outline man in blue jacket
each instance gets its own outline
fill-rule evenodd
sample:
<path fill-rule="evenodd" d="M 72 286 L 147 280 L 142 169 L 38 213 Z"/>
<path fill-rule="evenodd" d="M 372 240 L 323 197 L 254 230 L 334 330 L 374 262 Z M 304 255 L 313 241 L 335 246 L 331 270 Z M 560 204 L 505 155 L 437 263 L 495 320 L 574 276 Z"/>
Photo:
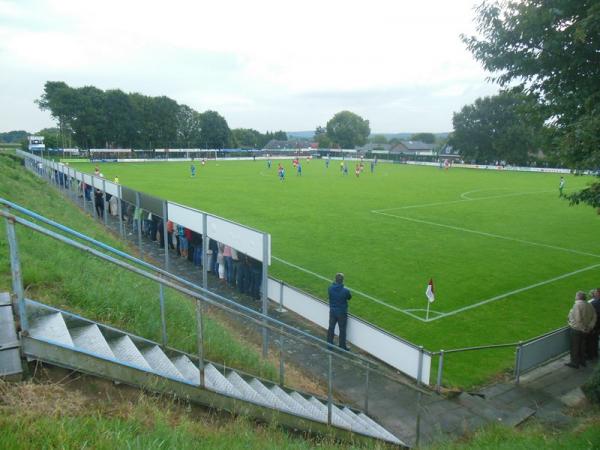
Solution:
<path fill-rule="evenodd" d="M 337 273 L 335 277 L 335 282 L 329 287 L 328 292 L 330 308 L 328 333 L 327 338 L 328 343 L 333 344 L 334 334 L 336 323 L 339 327 L 339 347 L 345 350 L 348 350 L 346 343 L 346 332 L 348 305 L 348 301 L 352 298 L 350 291 L 343 286 L 344 277 L 343 273 Z"/>

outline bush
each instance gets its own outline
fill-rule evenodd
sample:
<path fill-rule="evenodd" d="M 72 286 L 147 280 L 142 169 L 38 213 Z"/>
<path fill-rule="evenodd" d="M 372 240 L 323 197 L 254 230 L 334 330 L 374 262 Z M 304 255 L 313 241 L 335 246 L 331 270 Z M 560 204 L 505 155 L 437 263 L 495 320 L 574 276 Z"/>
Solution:
<path fill-rule="evenodd" d="M 600 404 L 600 364 L 597 364 L 592 375 L 592 376 L 588 382 L 582 386 L 582 390 L 591 403 Z"/>

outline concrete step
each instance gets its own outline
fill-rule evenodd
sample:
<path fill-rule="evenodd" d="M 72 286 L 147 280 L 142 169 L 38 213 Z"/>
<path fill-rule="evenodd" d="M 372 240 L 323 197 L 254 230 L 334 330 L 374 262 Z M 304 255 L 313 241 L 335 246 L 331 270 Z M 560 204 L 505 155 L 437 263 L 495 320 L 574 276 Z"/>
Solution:
<path fill-rule="evenodd" d="M 291 411 L 295 414 L 300 415 L 314 419 L 315 417 L 299 403 L 277 385 L 273 385 L 269 390 L 279 399 L 286 404 Z"/>
<path fill-rule="evenodd" d="M 289 412 L 293 412 L 286 404 L 277 397 L 265 386 L 258 380 L 259 379 L 254 378 L 247 383 L 251 386 L 250 387 L 255 390 L 257 394 L 265 399 L 274 407 L 282 411 Z"/>
<path fill-rule="evenodd" d="M 297 392 L 290 392 L 290 396 L 301 405 L 308 411 L 309 411 L 312 417 L 316 417 L 314 419 L 322 422 L 327 422 L 327 414 L 323 414 L 322 410 L 317 408 L 307 400 L 307 399 Z"/>
<path fill-rule="evenodd" d="M 141 353 L 153 370 L 155 372 L 164 376 L 177 379 L 185 379 L 183 375 L 176 368 L 168 357 L 158 345 L 147 347 L 140 350 Z"/>
<path fill-rule="evenodd" d="M 101 332 L 99 328 L 96 324 L 91 324 L 83 326 L 69 329 L 73 342 L 76 347 L 98 355 L 105 358 L 115 359 L 115 356 Z"/>
<path fill-rule="evenodd" d="M 206 386 L 216 391 L 221 392 L 239 398 L 243 398 L 242 393 L 219 371 L 216 367 L 211 364 L 206 364 L 204 368 Z"/>
<path fill-rule="evenodd" d="M 233 371 L 228 373 L 226 377 L 229 382 L 241 393 L 240 398 L 259 404 L 271 407 L 271 403 L 257 393 L 240 375 Z"/>
<path fill-rule="evenodd" d="M 340 415 L 338 408 L 333 405 L 332 408 L 332 424 L 338 427 L 350 430 L 351 429 L 351 425 L 344 417 Z M 310 397 L 309 401 L 312 405 L 325 414 L 325 420 L 327 420 L 328 407 L 320 401 L 314 397 Z"/>
<path fill-rule="evenodd" d="M 153 371 L 151 367 L 128 335 L 124 335 L 108 341 L 109 346 L 114 354 L 116 359 L 148 371 Z"/>
<path fill-rule="evenodd" d="M 31 337 L 55 342 L 72 347 L 74 346 L 71 336 L 61 313 L 57 312 L 52 312 L 52 313 L 38 317 L 32 321 L 28 330 Z"/>

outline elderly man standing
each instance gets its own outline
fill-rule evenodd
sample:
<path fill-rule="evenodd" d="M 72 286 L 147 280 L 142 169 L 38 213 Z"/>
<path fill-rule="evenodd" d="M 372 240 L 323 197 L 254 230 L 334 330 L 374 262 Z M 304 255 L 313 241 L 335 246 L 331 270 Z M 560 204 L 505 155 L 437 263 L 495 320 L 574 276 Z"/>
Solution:
<path fill-rule="evenodd" d="M 586 357 L 589 359 L 594 359 L 598 358 L 599 343 L 600 329 L 600 288 L 595 288 L 592 293 L 592 299 L 589 303 L 593 306 L 596 313 L 596 323 L 593 329 L 588 335 L 587 344 L 587 350 Z"/>
<path fill-rule="evenodd" d="M 328 343 L 333 344 L 334 334 L 336 323 L 339 327 L 339 347 L 345 350 L 348 350 L 346 343 L 346 329 L 347 321 L 348 301 L 352 298 L 350 291 L 343 286 L 344 276 L 342 273 L 336 273 L 335 280 L 331 285 L 328 290 L 330 310 L 329 319 L 329 325 L 327 339 Z"/>
<path fill-rule="evenodd" d="M 570 338 L 571 342 L 570 355 L 570 362 L 565 365 L 574 368 L 578 368 L 585 365 L 585 355 L 586 339 L 589 332 L 594 328 L 596 321 L 596 313 L 594 307 L 590 304 L 586 302 L 586 294 L 582 291 L 578 291 L 575 298 L 575 302 L 568 315 L 568 322 L 570 329 Z"/>

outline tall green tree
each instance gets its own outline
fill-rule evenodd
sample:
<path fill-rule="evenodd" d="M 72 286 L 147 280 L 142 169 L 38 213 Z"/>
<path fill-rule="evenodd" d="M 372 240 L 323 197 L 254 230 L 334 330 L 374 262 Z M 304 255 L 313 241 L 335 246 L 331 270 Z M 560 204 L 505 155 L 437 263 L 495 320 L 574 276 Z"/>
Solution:
<path fill-rule="evenodd" d="M 512 164 L 525 165 L 540 146 L 543 126 L 543 119 L 540 115 L 536 99 L 530 95 L 525 94 L 517 90 L 504 91 L 495 96 L 480 98 L 471 105 L 464 106 L 460 112 L 454 114 L 453 119 L 454 132 L 449 141 L 450 145 L 457 149 L 465 160 L 474 160 L 480 163 L 486 163 L 502 160 Z"/>
<path fill-rule="evenodd" d="M 349 111 L 341 111 L 334 115 L 334 117 L 327 122 L 326 128 L 328 137 L 332 143 L 337 144 L 342 148 L 346 148 L 351 149 L 357 146 L 361 146 L 365 144 L 370 133 L 369 121 L 364 119 L 356 114 Z"/>
<path fill-rule="evenodd" d="M 552 123 L 555 144 L 561 161 L 573 168 L 600 168 L 600 50 L 600 3 L 596 0 L 511 0 L 484 2 L 477 10 L 479 36 L 463 36 L 463 40 L 474 55 L 502 86 L 518 83 L 537 95 L 546 107 L 546 118 Z"/>
<path fill-rule="evenodd" d="M 380 135 L 374 135 L 370 137 L 369 136 L 369 141 L 374 144 L 386 144 L 389 142 L 388 141 L 385 135 L 378 134 Z"/>
<path fill-rule="evenodd" d="M 202 147 L 202 141 L 201 137 L 202 133 L 202 121 L 200 113 L 199 113 L 186 105 L 180 105 L 177 115 L 177 146 L 181 148 L 198 148 Z"/>
<path fill-rule="evenodd" d="M 229 146 L 231 142 L 231 132 L 225 119 L 218 112 L 209 110 L 200 114 L 202 127 L 201 140 L 205 147 L 216 149 L 225 148 Z"/>

